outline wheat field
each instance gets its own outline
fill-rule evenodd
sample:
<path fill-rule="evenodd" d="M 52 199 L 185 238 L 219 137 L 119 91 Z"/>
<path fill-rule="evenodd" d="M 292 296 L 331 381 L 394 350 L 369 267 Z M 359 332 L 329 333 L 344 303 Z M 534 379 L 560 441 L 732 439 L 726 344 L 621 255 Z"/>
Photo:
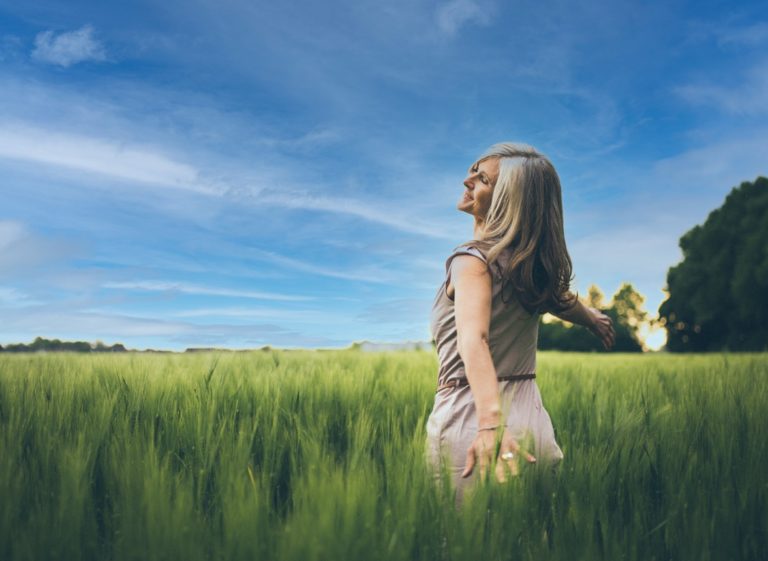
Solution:
<path fill-rule="evenodd" d="M 768 355 L 612 355 L 539 353 L 537 379 L 565 458 L 557 472 L 529 467 L 508 483 L 479 485 L 461 509 L 455 509 L 450 487 L 432 480 L 424 460 L 425 422 L 433 402 L 437 364 L 433 352 L 368 353 L 350 351 L 269 351 L 241 353 L 142 354 L 0 354 L 0 560 L 21 560 L 347 560 L 439 559 L 444 560 L 768 560 Z"/>

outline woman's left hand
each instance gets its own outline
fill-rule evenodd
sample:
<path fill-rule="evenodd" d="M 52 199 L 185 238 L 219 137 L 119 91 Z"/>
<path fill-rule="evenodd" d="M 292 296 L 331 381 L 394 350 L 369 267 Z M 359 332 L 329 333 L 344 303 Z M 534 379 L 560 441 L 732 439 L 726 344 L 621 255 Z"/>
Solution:
<path fill-rule="evenodd" d="M 467 453 L 466 462 L 462 477 L 467 478 L 473 471 L 475 466 L 479 464 L 481 477 L 485 477 L 488 469 L 494 462 L 494 453 L 496 449 L 496 431 L 488 430 L 478 431 Z M 518 457 L 523 456 L 529 464 L 536 462 L 536 458 L 531 454 L 521 448 L 517 441 L 502 427 L 501 442 L 498 459 L 495 463 L 495 474 L 498 481 L 502 483 L 506 481 L 506 474 L 508 469 L 513 477 L 519 474 Z"/>
<path fill-rule="evenodd" d="M 608 350 L 612 347 L 615 341 L 615 332 L 613 326 L 613 322 L 611 318 L 596 308 L 587 308 L 592 316 L 592 321 L 589 329 L 594 335 L 600 339 L 605 349 Z"/>

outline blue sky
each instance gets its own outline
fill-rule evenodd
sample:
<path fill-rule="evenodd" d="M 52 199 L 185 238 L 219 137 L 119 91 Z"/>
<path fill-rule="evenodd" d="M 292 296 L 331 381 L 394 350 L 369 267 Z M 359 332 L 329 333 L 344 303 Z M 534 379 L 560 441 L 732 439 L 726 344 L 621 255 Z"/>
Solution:
<path fill-rule="evenodd" d="M 491 143 L 506 140 L 529 142 L 552 158 L 563 183 L 566 235 L 580 293 L 594 282 L 609 296 L 626 280 L 645 294 L 647 309 L 654 314 L 663 298 L 666 271 L 681 258 L 677 239 L 722 202 L 732 186 L 768 173 L 768 9 L 764 2 L 507 2 L 482 0 L 357 2 L 113 2 L 44 1 L 0 3 L 0 344 L 30 340 L 36 336 L 124 343 L 131 348 L 243 347 L 339 347 L 357 340 L 390 341 L 429 340 L 428 312 L 450 250 L 472 236 L 471 219 L 455 210 L 467 166 Z"/>

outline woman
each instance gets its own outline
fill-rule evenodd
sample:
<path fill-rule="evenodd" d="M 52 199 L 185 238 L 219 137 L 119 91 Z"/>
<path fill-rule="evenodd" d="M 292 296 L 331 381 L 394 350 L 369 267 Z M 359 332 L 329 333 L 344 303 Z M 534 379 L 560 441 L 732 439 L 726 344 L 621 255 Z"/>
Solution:
<path fill-rule="evenodd" d="M 536 351 L 540 313 L 548 313 L 590 329 L 608 349 L 614 344 L 614 333 L 611 319 L 595 309 L 585 307 L 569 289 L 573 269 L 564 239 L 561 188 L 558 176 L 549 160 L 529 145 L 502 143 L 491 146 L 470 168 L 458 209 L 474 216 L 474 239 L 458 247 L 446 262 L 446 277 L 436 296 L 431 314 L 431 327 L 439 358 L 438 386 L 434 406 L 427 424 L 427 458 L 437 478 L 446 466 L 457 491 L 457 503 L 461 502 L 466 487 L 493 466 L 498 481 L 519 473 L 519 460 L 557 464 L 563 457 L 535 381 Z M 532 441 L 532 450 L 520 447 L 526 439 Z"/>

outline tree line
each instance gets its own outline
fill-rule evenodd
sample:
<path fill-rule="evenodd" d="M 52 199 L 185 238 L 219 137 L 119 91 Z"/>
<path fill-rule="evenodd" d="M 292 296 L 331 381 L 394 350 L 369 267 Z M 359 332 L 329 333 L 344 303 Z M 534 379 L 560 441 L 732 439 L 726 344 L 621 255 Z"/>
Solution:
<path fill-rule="evenodd" d="M 0 345 L 0 352 L 38 352 L 45 351 L 52 352 L 59 351 L 82 352 L 128 352 L 122 343 L 118 343 L 108 346 L 99 341 L 95 343 L 84 342 L 82 341 L 69 342 L 56 339 L 49 340 L 38 336 L 32 343 L 28 344 L 21 343 L 11 344 L 4 346 Z"/>

